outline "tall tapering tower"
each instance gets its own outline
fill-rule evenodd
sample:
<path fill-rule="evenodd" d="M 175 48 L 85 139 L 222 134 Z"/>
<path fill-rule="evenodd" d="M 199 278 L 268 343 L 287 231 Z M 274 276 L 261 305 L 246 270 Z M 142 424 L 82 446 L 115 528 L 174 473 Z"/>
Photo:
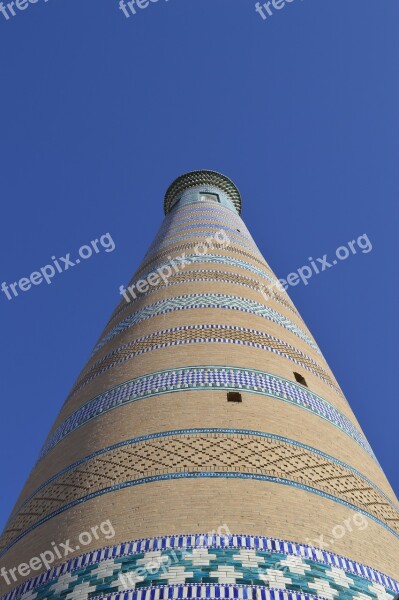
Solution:
<path fill-rule="evenodd" d="M 165 221 L 112 316 L 65 403 L 0 539 L 1 595 L 8 600 L 40 600 L 104 598 L 111 600 L 225 599 L 256 600 L 379 600 L 392 599 L 399 591 L 399 512 L 396 498 L 344 396 L 315 341 L 286 293 L 279 286 L 241 219 L 241 197 L 235 185 L 223 175 L 210 171 L 197 171 L 180 176 L 165 193 Z"/>

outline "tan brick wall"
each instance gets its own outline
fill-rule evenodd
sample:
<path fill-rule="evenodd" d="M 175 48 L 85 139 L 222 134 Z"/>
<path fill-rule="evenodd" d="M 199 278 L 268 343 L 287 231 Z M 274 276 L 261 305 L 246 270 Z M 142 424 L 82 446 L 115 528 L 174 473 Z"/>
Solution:
<path fill-rule="evenodd" d="M 354 511 L 329 500 L 287 486 L 247 480 L 178 480 L 152 483 L 116 492 L 110 496 L 103 496 L 85 503 L 44 524 L 38 532 L 29 535 L 11 549 L 3 563 L 7 570 L 50 548 L 52 541 L 63 542 L 68 538 L 75 544 L 81 532 L 110 518 L 116 533 L 115 538 L 109 541 L 103 540 L 86 547 L 84 551 L 138 538 L 177 533 L 205 533 L 226 524 L 232 532 L 268 536 L 318 546 L 317 542 L 323 535 L 323 541 L 334 540 L 327 549 L 373 567 L 397 579 L 399 575 L 398 563 L 391 558 L 399 553 L 399 541 L 371 520 L 367 520 L 368 526 L 363 531 L 353 524 Z M 345 521 L 350 521 L 353 530 L 337 540 L 332 532 L 337 525 L 343 525 Z"/>

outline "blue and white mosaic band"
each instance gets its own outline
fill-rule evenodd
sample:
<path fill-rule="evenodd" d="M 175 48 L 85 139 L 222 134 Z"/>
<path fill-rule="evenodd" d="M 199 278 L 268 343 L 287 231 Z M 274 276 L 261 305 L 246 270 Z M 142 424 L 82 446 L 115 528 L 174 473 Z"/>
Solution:
<path fill-rule="evenodd" d="M 198 253 L 189 254 L 183 253 L 182 258 L 186 264 L 197 263 L 207 263 L 228 265 L 234 267 L 238 267 L 255 274 L 265 279 L 274 286 L 278 283 L 277 280 L 263 270 L 245 261 L 227 256 L 215 254 L 196 254 Z M 173 267 L 173 260 L 176 261 L 176 258 L 172 260 L 169 256 L 167 262 L 161 260 L 152 266 L 151 270 L 146 271 L 144 275 L 140 274 L 139 279 L 145 279 L 158 268 L 162 266 L 166 266 Z M 129 284 L 137 283 L 138 278 L 134 278 Z"/>
<path fill-rule="evenodd" d="M 269 292 L 268 296 L 295 314 L 296 317 L 303 322 L 302 318 L 292 304 L 290 300 L 277 292 L 274 287 L 261 283 L 256 280 L 241 274 L 240 275 L 227 271 L 207 269 L 200 269 L 185 271 L 183 280 L 174 281 L 173 276 L 166 282 L 162 282 L 158 285 L 137 297 L 143 298 L 162 288 L 196 282 L 217 283 L 227 283 L 241 286 L 263 294 Z M 136 299 L 134 297 L 115 311 L 109 323 L 115 319 L 120 313 L 130 307 Z M 163 267 L 171 266 L 170 261 L 169 264 L 164 263 Z M 139 280 L 135 279 L 134 286 Z M 148 275 L 143 278 L 148 279 Z M 239 276 L 239 280 L 234 278 Z M 154 273 L 152 271 L 147 274 Z"/>
<path fill-rule="evenodd" d="M 209 600 L 213 599 L 258 600 L 392 600 L 399 591 L 399 583 L 381 572 L 341 556 L 303 544 L 272 538 L 233 534 L 229 533 L 181 535 L 142 539 L 92 551 L 62 564 L 24 583 L 0 598 L 0 600 L 50 600 L 86 598 L 121 600 Z"/>
<path fill-rule="evenodd" d="M 300 385 L 278 376 L 252 369 L 248 370 L 234 367 L 199 366 L 161 371 L 127 381 L 90 400 L 74 412 L 48 437 L 41 451 L 39 459 L 44 457 L 52 448 L 73 431 L 109 411 L 129 403 L 153 396 L 171 393 L 208 389 L 219 390 L 242 390 L 270 397 L 290 403 L 307 410 L 331 423 L 353 439 L 376 461 L 375 455 L 365 437 L 348 418 L 326 400 Z"/>
<path fill-rule="evenodd" d="M 167 347 L 198 343 L 228 343 L 252 347 L 279 355 L 293 362 L 302 368 L 312 373 L 340 394 L 341 391 L 321 365 L 299 350 L 280 339 L 260 331 L 241 327 L 218 325 L 193 325 L 172 328 L 155 332 L 143 337 L 137 338 L 128 343 L 118 347 L 94 363 L 82 373 L 71 392 L 67 400 L 71 399 L 79 390 L 101 374 L 141 354 Z M 124 352 L 129 349 L 129 353 Z"/>
<path fill-rule="evenodd" d="M 273 309 L 262 304 L 245 298 L 232 296 L 223 294 L 193 294 L 179 296 L 158 301 L 143 308 L 131 314 L 110 330 L 100 341 L 96 346 L 93 353 L 96 352 L 110 340 L 134 325 L 152 317 L 180 310 L 219 308 L 217 309 L 234 310 L 245 312 L 265 318 L 283 327 L 301 339 L 315 351 L 319 354 L 321 353 L 316 344 L 305 332 L 286 317 Z"/>

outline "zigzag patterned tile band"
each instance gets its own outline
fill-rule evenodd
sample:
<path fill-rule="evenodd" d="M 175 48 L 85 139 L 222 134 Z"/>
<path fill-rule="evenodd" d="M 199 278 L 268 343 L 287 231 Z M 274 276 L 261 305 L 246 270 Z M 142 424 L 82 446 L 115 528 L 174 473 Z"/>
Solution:
<path fill-rule="evenodd" d="M 285 305 L 288 303 L 296 313 L 296 310 L 288 296 L 280 294 L 276 291 L 276 280 L 264 270 L 258 268 L 247 262 L 239 260 L 235 260 L 228 256 L 215 254 L 192 254 L 186 255 L 184 252 L 184 259 L 194 264 L 199 263 L 222 264 L 230 266 L 242 268 L 261 277 L 267 281 L 263 289 L 268 289 L 270 283 L 273 288 L 273 293 Z M 146 279 L 159 268 L 164 267 L 169 267 L 172 269 L 177 256 L 173 259 L 165 253 L 164 258 L 168 258 L 167 262 L 160 257 L 149 262 L 148 264 L 153 263 L 151 269 L 143 273 L 144 269 L 139 270 L 129 283 L 129 286 L 136 285 L 140 279 Z M 113 313 L 107 325 L 114 321 L 117 315 L 123 310 L 130 306 L 131 303 L 126 303 L 125 305 L 117 307 Z M 179 252 L 182 248 L 188 249 L 188 246 L 178 248 Z M 191 243 L 190 247 L 194 246 Z"/>
<path fill-rule="evenodd" d="M 108 489 L 111 484 L 113 489 L 126 485 L 129 481 L 150 479 L 150 474 L 172 474 L 177 470 L 185 473 L 205 475 L 207 468 L 212 475 L 218 472 L 244 473 L 249 470 L 248 477 L 259 475 L 284 480 L 289 485 L 301 484 L 313 489 L 314 493 L 326 493 L 337 501 L 350 505 L 399 535 L 399 510 L 386 495 L 366 477 L 346 464 L 307 445 L 273 434 L 247 430 L 218 429 L 214 428 L 171 431 L 149 435 L 119 443 L 96 452 L 73 464 L 48 480 L 29 496 L 13 514 L 2 537 L 2 543 L 10 547 L 15 539 L 20 539 L 40 523 L 65 510 L 60 504 L 60 498 L 65 508 Z M 212 468 L 207 467 L 210 461 Z"/>
<path fill-rule="evenodd" d="M 200 263 L 223 264 L 244 269 L 261 277 L 274 286 L 276 283 L 276 279 L 271 276 L 266 270 L 255 266 L 245 261 L 235 259 L 227 255 L 215 254 L 188 254 L 184 253 L 184 258 L 191 263 Z M 151 269 L 142 274 L 142 270 L 140 276 L 136 276 L 131 282 L 130 285 L 136 282 L 140 279 L 147 279 L 149 275 L 161 266 L 173 266 L 171 257 L 167 256 L 168 261 L 162 261 L 161 257 L 156 261 L 152 261 L 156 263 Z"/>
<path fill-rule="evenodd" d="M 349 419 L 324 399 L 301 386 L 282 378 L 261 371 L 240 369 L 233 367 L 208 367 L 204 366 L 156 372 L 121 384 L 92 399 L 71 414 L 48 438 L 42 449 L 39 459 L 43 457 L 67 435 L 99 416 L 124 404 L 157 395 L 182 391 L 207 390 L 241 390 L 272 397 L 292 404 L 307 410 L 331 423 L 353 439 L 371 456 L 376 459 L 365 437 L 353 424 Z"/>
<path fill-rule="evenodd" d="M 149 260 L 144 261 L 135 274 L 132 280 L 139 278 L 143 272 L 149 269 L 154 269 L 154 264 L 161 264 L 165 257 L 169 259 L 170 255 L 178 256 L 179 254 L 194 251 L 193 253 L 195 256 L 198 242 L 185 243 L 187 244 L 174 245 L 166 251 L 157 253 L 156 256 Z M 252 262 L 258 264 L 263 270 L 269 272 L 268 276 L 272 282 L 276 279 L 270 268 L 265 261 L 258 258 L 252 254 L 244 251 L 230 243 L 228 248 L 222 248 L 229 254 L 223 255 L 215 255 L 227 257 L 230 259 L 237 259 L 237 261 L 233 260 L 233 264 L 240 266 L 243 258 L 251 261 L 251 263 L 243 262 L 253 267 Z M 214 249 L 222 249 L 220 244 L 214 244 Z"/>
<path fill-rule="evenodd" d="M 238 327 L 218 325 L 193 325 L 173 328 L 153 333 L 134 340 L 121 346 L 104 356 L 81 374 L 69 395 L 68 400 L 72 398 L 81 388 L 101 374 L 122 363 L 146 352 L 172 346 L 197 343 L 231 343 L 249 346 L 274 353 L 284 357 L 314 374 L 340 394 L 340 390 L 325 370 L 314 360 L 292 346 L 273 336 L 259 331 Z"/>
<path fill-rule="evenodd" d="M 208 600 L 216 599 L 241 600 L 307 600 L 333 598 L 337 600 L 391 600 L 399 590 L 399 583 L 380 572 L 336 554 L 286 540 L 223 533 L 227 527 L 221 526 L 219 534 L 198 534 L 149 538 L 108 547 L 84 554 L 22 584 L 12 592 L 2 596 L 0 600 L 58 600 L 72 594 L 71 598 L 79 598 L 86 594 L 93 598 L 120 600 Z"/>
<path fill-rule="evenodd" d="M 115 310 L 108 324 L 112 323 L 118 315 L 130 308 L 140 298 L 146 297 L 160 289 L 164 289 L 165 287 L 198 282 L 205 282 L 222 284 L 228 283 L 245 287 L 261 294 L 268 300 L 272 299 L 294 314 L 299 320 L 303 322 L 303 320 L 297 311 L 289 301 L 273 287 L 269 286 L 249 277 L 227 271 L 198 269 L 199 270 L 186 270 L 180 273 L 173 273 L 166 283 L 160 280 L 159 284 L 152 286 L 149 291 L 135 298 L 131 298 L 129 302 L 126 302 Z M 135 285 L 140 280 L 136 280 Z"/>
<path fill-rule="evenodd" d="M 321 354 L 317 346 L 311 338 L 301 329 L 286 317 L 279 313 L 273 309 L 262 304 L 248 299 L 230 296 L 223 294 L 196 294 L 192 295 L 184 295 L 159 301 L 133 313 L 127 317 L 110 331 L 101 339 L 94 349 L 93 355 L 110 340 L 132 326 L 146 319 L 177 310 L 202 309 L 214 308 L 240 311 L 268 319 L 288 330 L 306 343 L 317 353 Z"/>

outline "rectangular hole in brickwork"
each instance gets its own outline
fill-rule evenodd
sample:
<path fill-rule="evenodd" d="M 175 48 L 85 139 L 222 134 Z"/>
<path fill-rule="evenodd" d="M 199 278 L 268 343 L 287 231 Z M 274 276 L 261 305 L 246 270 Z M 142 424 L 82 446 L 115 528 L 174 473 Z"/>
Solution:
<path fill-rule="evenodd" d="M 201 193 L 200 200 L 203 201 L 209 201 L 220 202 L 220 198 L 218 194 L 208 193 L 203 193 L 202 195 Z"/>
<path fill-rule="evenodd" d="M 228 392 L 227 395 L 227 401 L 231 402 L 235 402 L 238 403 L 242 402 L 242 397 L 241 393 L 237 392 Z"/>
<path fill-rule="evenodd" d="M 294 372 L 294 375 L 297 382 L 304 386 L 308 387 L 308 385 L 305 378 L 300 374 L 296 372 Z"/>

